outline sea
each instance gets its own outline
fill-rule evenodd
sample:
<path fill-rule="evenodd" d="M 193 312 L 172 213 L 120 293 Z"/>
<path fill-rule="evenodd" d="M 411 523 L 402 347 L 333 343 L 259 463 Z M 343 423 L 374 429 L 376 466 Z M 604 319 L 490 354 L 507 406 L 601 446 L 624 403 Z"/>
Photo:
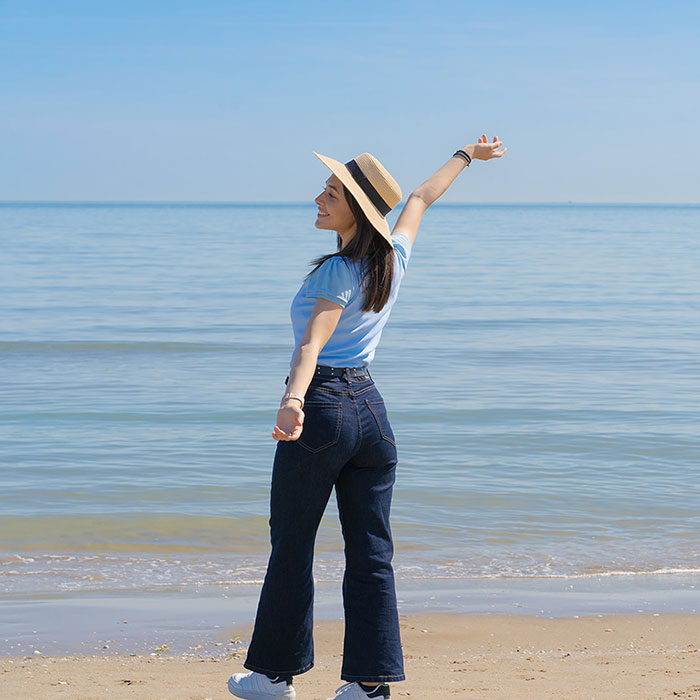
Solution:
<path fill-rule="evenodd" d="M 428 590 L 451 591 L 450 606 L 471 586 L 483 592 L 512 584 L 532 590 L 573 589 L 582 582 L 663 580 L 686 593 L 684 609 L 700 608 L 700 205 L 437 204 L 425 214 L 399 295 L 371 368 L 397 436 L 399 459 L 392 511 L 397 584 L 414 606 L 430 609 Z M 288 307 L 314 257 L 335 249 L 334 234 L 314 229 L 314 204 L 144 203 L 5 203 L 0 207 L 0 609 L 19 626 L 28 610 L 119 597 L 182 604 L 190 596 L 245 597 L 251 615 L 267 562 L 269 485 L 275 444 L 270 435 L 294 347 Z M 333 496 L 319 530 L 314 573 L 320 591 L 343 579 L 343 543 Z"/>

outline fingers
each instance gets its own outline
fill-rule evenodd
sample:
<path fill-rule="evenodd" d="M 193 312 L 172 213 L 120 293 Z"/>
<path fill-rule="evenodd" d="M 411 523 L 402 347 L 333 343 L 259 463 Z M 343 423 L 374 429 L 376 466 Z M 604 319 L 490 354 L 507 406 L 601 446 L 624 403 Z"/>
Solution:
<path fill-rule="evenodd" d="M 291 433 L 287 433 L 278 426 L 276 424 L 272 432 L 272 438 L 278 441 L 283 440 L 291 440 Z"/>
<path fill-rule="evenodd" d="M 507 148 L 503 148 L 502 150 L 498 150 L 504 143 L 496 136 L 493 137 L 493 140 L 490 144 L 484 135 L 484 143 L 486 143 L 490 146 L 491 150 L 490 157 L 501 157 L 506 152 Z"/>
<path fill-rule="evenodd" d="M 502 142 L 496 134 L 490 142 L 486 134 L 482 134 L 478 139 L 479 148 L 475 149 L 475 152 L 473 158 L 480 160 L 485 161 L 495 158 L 500 158 L 506 153 L 508 149 L 504 147 Z"/>
<path fill-rule="evenodd" d="M 499 140 L 498 136 L 494 136 L 492 141 L 490 144 L 486 135 L 487 134 L 482 134 L 478 139 L 478 143 L 482 144 L 486 144 L 490 146 L 495 149 L 502 145 L 502 141 Z"/>
<path fill-rule="evenodd" d="M 302 426 L 301 424 L 294 427 L 291 432 L 286 432 L 277 425 L 276 424 L 271 434 L 274 440 L 279 441 L 292 441 L 297 440 L 300 436 L 302 432 Z"/>

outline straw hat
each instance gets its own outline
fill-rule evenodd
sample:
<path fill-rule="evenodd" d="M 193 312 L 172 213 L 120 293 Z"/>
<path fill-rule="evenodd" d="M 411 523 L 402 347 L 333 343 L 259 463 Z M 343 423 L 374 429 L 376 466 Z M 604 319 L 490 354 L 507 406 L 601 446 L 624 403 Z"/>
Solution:
<path fill-rule="evenodd" d="M 385 217 L 401 200 L 401 190 L 398 184 L 378 160 L 368 153 L 364 153 L 345 164 L 333 159 L 314 152 L 317 157 L 332 171 L 355 198 L 370 222 L 379 233 L 391 244 L 391 236 L 389 226 Z"/>

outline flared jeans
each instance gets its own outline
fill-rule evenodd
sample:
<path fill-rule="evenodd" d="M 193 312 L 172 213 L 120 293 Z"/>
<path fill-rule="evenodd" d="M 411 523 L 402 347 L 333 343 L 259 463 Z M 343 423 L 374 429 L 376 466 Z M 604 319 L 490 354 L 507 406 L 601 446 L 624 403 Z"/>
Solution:
<path fill-rule="evenodd" d="M 300 440 L 278 442 L 272 474 L 270 518 L 271 554 L 259 601 L 254 630 L 245 663 L 246 669 L 274 675 L 298 675 L 313 667 L 313 557 L 316 532 L 334 486 L 345 545 L 345 570 L 342 588 L 345 619 L 345 628 L 341 679 L 348 681 L 387 682 L 405 680 L 392 561 L 393 547 L 389 518 L 397 458 L 395 441 L 381 395 L 370 377 L 315 378 L 308 389 L 304 405 L 305 421 Z"/>

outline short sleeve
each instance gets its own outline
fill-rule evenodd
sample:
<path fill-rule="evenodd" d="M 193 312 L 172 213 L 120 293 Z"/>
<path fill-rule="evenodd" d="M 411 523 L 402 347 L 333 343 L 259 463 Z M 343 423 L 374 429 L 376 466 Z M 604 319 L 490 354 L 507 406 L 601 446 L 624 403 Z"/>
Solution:
<path fill-rule="evenodd" d="M 398 259 L 404 270 L 405 271 L 411 252 L 411 245 L 407 236 L 402 233 L 393 233 L 391 237 L 394 248 L 397 254 Z"/>
<path fill-rule="evenodd" d="M 321 297 L 345 307 L 351 298 L 357 287 L 357 281 L 353 272 L 343 258 L 335 256 L 326 260 L 319 269 L 315 271 L 309 279 L 309 283 L 306 292 L 306 297 Z"/>

